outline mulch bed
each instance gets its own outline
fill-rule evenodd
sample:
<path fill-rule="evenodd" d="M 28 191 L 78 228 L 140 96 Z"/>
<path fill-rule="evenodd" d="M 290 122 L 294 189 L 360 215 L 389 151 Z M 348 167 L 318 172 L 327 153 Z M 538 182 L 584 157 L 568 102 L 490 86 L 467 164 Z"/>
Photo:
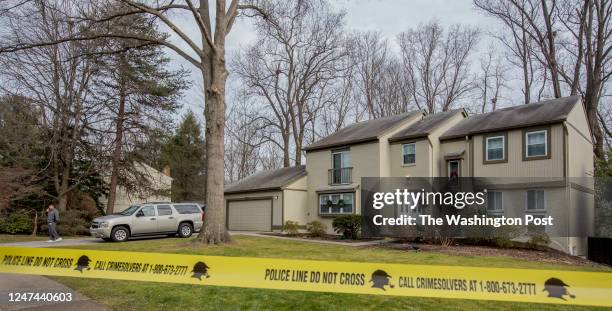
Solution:
<path fill-rule="evenodd" d="M 322 236 L 318 237 L 311 236 L 307 233 L 300 233 L 294 236 L 290 236 L 286 234 L 280 233 L 260 233 L 264 235 L 283 237 L 296 238 L 307 240 L 316 240 L 331 241 L 347 243 L 357 243 L 378 240 L 381 238 L 376 238 L 358 239 L 354 240 L 350 239 L 342 239 L 341 236 L 337 235 L 326 234 Z"/>
<path fill-rule="evenodd" d="M 456 245 L 445 247 L 440 245 L 428 244 L 404 243 L 387 243 L 380 245 L 374 246 L 394 249 L 398 250 L 415 251 L 415 245 L 420 251 L 427 252 L 437 252 L 451 255 L 470 256 L 505 256 L 539 262 L 545 263 L 570 265 L 591 266 L 601 266 L 591 261 L 582 258 L 569 255 L 552 249 L 546 250 L 536 250 L 520 248 L 502 248 L 486 246 Z"/>
<path fill-rule="evenodd" d="M 367 246 L 365 247 L 373 247 L 416 252 L 415 247 L 420 252 L 436 252 L 450 255 L 465 256 L 504 256 L 532 261 L 553 264 L 588 266 L 602 266 L 600 264 L 578 257 L 567 254 L 553 249 L 539 250 L 523 248 L 504 248 L 489 246 L 459 245 L 443 246 L 435 244 L 414 243 L 403 241 L 393 242 Z M 265 235 L 284 237 L 298 238 L 306 240 L 317 240 L 332 241 L 348 243 L 355 243 L 378 240 L 383 238 L 372 238 L 352 240 L 350 239 L 341 239 L 341 236 L 327 234 L 320 237 L 315 237 L 311 236 L 307 233 L 301 233 L 295 236 L 291 236 L 281 233 L 261 233 Z"/>

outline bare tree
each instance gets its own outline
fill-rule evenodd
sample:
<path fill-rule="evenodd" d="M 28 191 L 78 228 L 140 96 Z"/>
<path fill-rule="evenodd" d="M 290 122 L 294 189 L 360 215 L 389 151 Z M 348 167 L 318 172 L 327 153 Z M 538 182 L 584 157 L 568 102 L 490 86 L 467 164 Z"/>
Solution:
<path fill-rule="evenodd" d="M 154 17 L 168 29 L 168 34 L 162 37 L 132 34 L 121 31 L 106 33 L 95 33 L 79 34 L 44 40 L 15 41 L 0 48 L 0 53 L 7 53 L 39 46 L 57 45 L 66 42 L 78 42 L 100 38 L 121 38 L 137 40 L 145 44 L 154 44 L 161 45 L 175 52 L 198 69 L 202 75 L 205 97 L 205 124 L 207 173 L 206 184 L 207 217 L 198 238 L 198 242 L 216 244 L 229 240 L 225 224 L 225 212 L 223 196 L 224 174 L 223 164 L 224 158 L 225 89 L 228 73 L 226 66 L 225 51 L 226 40 L 241 10 L 252 16 L 266 16 L 264 10 L 254 0 L 243 3 L 239 0 L 215 0 L 214 5 L 214 13 L 211 17 L 212 6 L 209 0 L 200 0 L 197 7 L 192 0 L 170 1 L 116 0 L 130 8 L 126 11 L 101 17 L 85 15 L 72 19 L 72 21 L 85 20 L 89 22 L 105 22 L 118 18 L 139 14 L 144 14 Z M 191 22 L 197 26 L 197 36 L 190 36 L 188 32 L 170 17 L 176 12 L 191 15 Z M 177 44 L 169 40 L 171 34 L 175 35 L 181 43 Z M 91 4 L 109 6 L 109 2 L 105 1 Z M 31 2 L 27 0 L 19 3 Z"/>
<path fill-rule="evenodd" d="M 309 132 L 308 141 L 312 143 L 321 138 L 329 135 L 343 128 L 350 119 L 352 117 L 359 119 L 359 107 L 353 101 L 354 81 L 353 77 L 354 73 L 353 57 L 344 58 L 345 65 L 343 67 L 347 69 L 343 78 L 327 86 L 329 90 L 328 96 L 324 104 L 316 104 L 321 106 L 319 113 L 315 115 L 313 120 L 310 124 L 312 128 Z M 347 44 L 346 51 L 351 51 L 353 46 Z"/>
<path fill-rule="evenodd" d="M 262 151 L 263 147 L 267 142 L 267 136 L 265 132 L 267 123 L 264 119 L 260 117 L 259 107 L 248 102 L 245 96 L 236 96 L 237 98 L 228 114 L 226 125 L 227 130 L 226 139 L 225 170 L 226 182 L 230 183 L 235 182 L 248 176 L 254 173 L 261 168 L 261 159 L 265 156 Z"/>
<path fill-rule="evenodd" d="M 356 103 L 355 109 L 363 109 L 355 112 L 355 122 L 365 117 L 372 119 L 402 113 L 412 109 L 410 94 L 411 87 L 396 55 L 389 50 L 389 43 L 380 32 L 358 32 L 353 35 L 352 42 L 352 61 L 354 65 L 352 76 L 353 99 Z"/>
<path fill-rule="evenodd" d="M 539 61 L 548 68 L 548 72 L 547 76 L 550 80 L 553 91 L 554 97 L 558 98 L 562 96 L 560 75 L 558 70 L 557 51 L 557 45 L 556 40 L 558 32 L 555 26 L 557 22 L 557 16 L 555 12 L 557 9 L 557 0 L 539 0 L 474 0 L 475 6 L 490 15 L 504 21 L 505 25 L 512 25 L 513 29 L 520 29 L 520 34 L 529 37 L 529 41 L 537 48 L 539 53 L 534 54 Z M 527 40 L 521 38 L 525 43 Z"/>
<path fill-rule="evenodd" d="M 610 30 L 612 11 L 612 2 L 603 0 L 511 0 L 507 1 L 495 0 L 474 0 L 476 7 L 499 20 L 506 26 L 518 31 L 530 40 L 522 41 L 533 43 L 534 49 L 532 54 L 542 66 L 541 74 L 543 75 L 542 84 L 539 92 L 543 94 L 549 83 L 555 97 L 561 97 L 564 90 L 572 95 L 581 94 L 595 143 L 593 152 L 600 159 L 605 156 L 604 148 L 605 140 L 598 114 L 600 98 L 611 73 L 609 68 L 610 56 L 612 49 Z"/>
<path fill-rule="evenodd" d="M 1 74 L 4 78 L 3 91 L 8 94 L 27 97 L 39 106 L 41 127 L 45 128 L 48 136 L 46 141 L 50 156 L 49 166 L 58 200 L 58 208 L 65 211 L 69 192 L 78 186 L 87 173 L 96 171 L 90 165 L 84 176 L 73 176 L 74 161 L 97 152 L 91 150 L 93 137 L 88 137 L 90 123 L 99 112 L 100 108 L 92 104 L 90 84 L 92 78 L 99 69 L 96 63 L 97 41 L 61 41 L 66 37 L 77 37 L 83 35 L 79 26 L 66 20 L 66 15 L 76 10 L 70 1 L 43 2 L 35 0 L 31 6 L 23 6 L 23 10 L 13 11 L 2 21 L 9 30 L 2 39 L 6 42 L 59 42 L 53 45 L 39 45 L 29 49 L 10 49 L 13 53 L 3 53 L 0 58 L 2 65 Z"/>
<path fill-rule="evenodd" d="M 235 71 L 245 86 L 247 94 L 258 97 L 269 112 L 268 116 L 262 116 L 278 135 L 270 136 L 269 140 L 283 151 L 283 163 L 285 167 L 292 165 L 291 157 L 293 154 L 295 166 L 302 164 L 302 150 L 307 132 L 316 115 L 330 100 L 330 96 L 334 95 L 330 86 L 337 80 L 343 78 L 345 71 L 343 59 L 348 55 L 344 47 L 343 26 L 344 12 L 334 12 L 326 1 L 316 0 L 309 1 L 297 0 L 289 2 L 279 1 L 267 8 L 268 18 L 255 24 L 259 35 L 258 40 L 240 55 L 234 65 Z"/>
<path fill-rule="evenodd" d="M 478 82 L 476 83 L 476 87 L 480 93 L 479 97 L 482 101 L 481 108 L 481 113 L 496 111 L 498 103 L 502 97 L 501 93 L 508 88 L 507 85 L 507 69 L 502 58 L 498 54 L 497 56 L 494 49 L 491 45 L 486 53 L 480 58 L 480 71 L 478 75 Z"/>
<path fill-rule="evenodd" d="M 439 111 L 447 111 L 464 98 L 473 90 L 474 86 L 470 73 L 470 58 L 475 49 L 479 36 L 478 30 L 470 26 L 456 25 L 450 26 L 446 31 L 436 20 L 425 24 L 420 25 L 414 29 L 409 29 L 398 36 L 402 54 L 404 70 L 411 85 L 412 99 L 420 109 L 432 113 Z"/>

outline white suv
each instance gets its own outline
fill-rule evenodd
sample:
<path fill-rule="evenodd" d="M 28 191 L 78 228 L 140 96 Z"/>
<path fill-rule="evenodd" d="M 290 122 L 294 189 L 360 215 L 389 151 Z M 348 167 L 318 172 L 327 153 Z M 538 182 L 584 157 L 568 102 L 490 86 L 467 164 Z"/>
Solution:
<path fill-rule="evenodd" d="M 100 238 L 110 241 L 122 242 L 131 237 L 157 235 L 178 235 L 184 238 L 190 237 L 195 232 L 199 231 L 203 224 L 203 209 L 198 203 L 165 203 L 157 202 L 155 203 L 145 203 L 131 206 L 127 209 L 119 213 L 96 218 L 91 222 L 90 232 L 93 237 Z"/>

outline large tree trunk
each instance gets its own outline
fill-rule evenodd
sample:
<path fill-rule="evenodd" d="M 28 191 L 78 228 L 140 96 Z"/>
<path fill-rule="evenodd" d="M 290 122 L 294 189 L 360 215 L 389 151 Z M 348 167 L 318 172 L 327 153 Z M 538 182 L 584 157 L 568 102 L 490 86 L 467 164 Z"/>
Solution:
<path fill-rule="evenodd" d="M 605 159 L 604 142 L 605 138 L 601 127 L 599 123 L 597 112 L 597 104 L 600 98 L 597 94 L 594 94 L 594 90 L 596 90 L 600 88 L 598 81 L 593 81 L 592 84 L 587 86 L 587 91 L 585 95 L 585 101 L 584 105 L 586 112 L 588 121 L 593 135 L 594 141 L 593 149 L 595 156 L 599 159 Z"/>
<path fill-rule="evenodd" d="M 224 201 L 224 137 L 225 115 L 225 85 L 228 73 L 225 64 L 223 48 L 219 48 L 216 53 L 212 53 L 211 70 L 212 79 L 206 79 L 210 77 L 207 72 L 203 69 L 204 81 L 211 81 L 205 92 L 206 103 L 205 106 L 205 117 L 206 123 L 205 134 L 207 173 L 205 186 L 207 190 L 206 203 L 206 216 L 203 227 L 197 238 L 200 242 L 208 244 L 219 244 L 229 241 L 230 237 L 227 231 L 226 224 L 226 213 Z"/>
<path fill-rule="evenodd" d="M 116 197 L 116 193 L 118 182 L 122 150 L 123 138 L 124 124 L 126 95 L 125 86 L 125 82 L 120 75 L 119 106 L 117 116 L 115 145 L 112 157 L 112 169 L 106 208 L 106 214 L 113 214 Z"/>
<path fill-rule="evenodd" d="M 67 208 L 68 195 L 69 189 L 70 174 L 71 168 L 68 161 L 62 168 L 62 172 L 60 177 L 59 188 L 57 189 L 58 199 L 58 204 L 57 208 L 62 212 L 65 212 Z"/>

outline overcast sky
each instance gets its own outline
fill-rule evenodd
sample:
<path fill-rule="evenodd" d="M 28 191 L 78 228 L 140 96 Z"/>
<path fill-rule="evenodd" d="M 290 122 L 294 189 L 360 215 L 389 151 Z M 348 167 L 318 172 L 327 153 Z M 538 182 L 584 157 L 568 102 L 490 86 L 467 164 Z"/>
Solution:
<path fill-rule="evenodd" d="M 492 19 L 484 16 L 473 8 L 472 0 L 335 0 L 331 1 L 335 7 L 347 12 L 346 21 L 347 30 L 374 31 L 379 31 L 390 40 L 394 40 L 397 34 L 411 27 L 436 19 L 444 26 L 459 23 L 474 25 L 486 32 L 493 30 L 496 25 Z M 194 67 L 173 53 L 173 66 L 181 66 L 193 72 L 192 77 L 194 85 L 186 94 L 183 101 L 184 110 L 191 109 L 202 119 L 203 106 L 201 92 L 201 77 Z M 241 48 L 255 38 L 255 33 L 248 18 L 240 18 L 232 30 L 227 41 L 227 61 Z M 198 38 L 198 31 L 195 24 L 191 24 L 189 16 L 174 16 L 174 20 L 181 24 L 182 28 L 187 30 L 192 38 Z M 481 46 L 488 45 L 489 38 L 482 37 Z"/>

